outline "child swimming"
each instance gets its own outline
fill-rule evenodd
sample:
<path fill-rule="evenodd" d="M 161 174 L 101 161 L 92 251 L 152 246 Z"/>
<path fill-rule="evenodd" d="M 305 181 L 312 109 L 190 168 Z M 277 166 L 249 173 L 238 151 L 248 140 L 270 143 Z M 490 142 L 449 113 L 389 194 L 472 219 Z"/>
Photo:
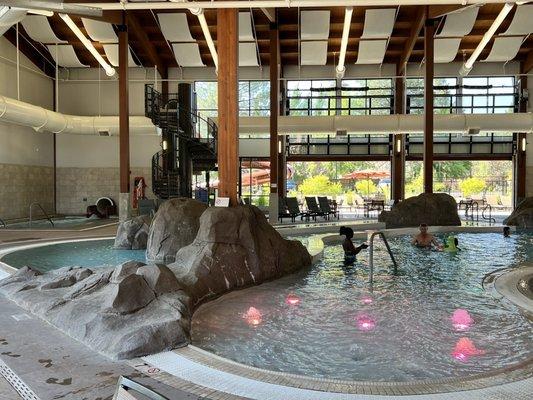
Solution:
<path fill-rule="evenodd" d="M 348 227 L 342 226 L 340 229 L 339 234 L 345 236 L 342 246 L 345 254 L 344 259 L 345 263 L 348 264 L 355 262 L 357 254 L 363 249 L 369 248 L 368 245 L 364 243 L 357 247 L 355 247 L 351 239 L 353 238 L 354 233 L 352 229 Z"/>

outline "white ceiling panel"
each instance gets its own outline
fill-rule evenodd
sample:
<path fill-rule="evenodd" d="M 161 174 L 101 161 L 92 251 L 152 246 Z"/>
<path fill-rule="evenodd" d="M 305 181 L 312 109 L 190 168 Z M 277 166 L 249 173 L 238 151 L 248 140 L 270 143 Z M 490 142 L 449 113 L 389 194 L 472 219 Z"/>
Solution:
<path fill-rule="evenodd" d="M 251 43 L 239 43 L 239 66 L 259 66 L 257 56 L 256 43 L 255 42 Z"/>
<path fill-rule="evenodd" d="M 434 44 L 434 63 L 448 63 L 452 62 L 455 58 L 458 52 L 461 41 L 461 38 L 436 38 Z"/>
<path fill-rule="evenodd" d="M 506 62 L 515 58 L 517 54 L 524 39 L 523 37 L 496 37 L 493 44 L 492 48 L 487 58 L 482 61 L 493 62 Z"/>
<path fill-rule="evenodd" d="M 311 41 L 307 42 L 301 42 L 301 65 L 325 65 L 327 61 L 327 55 L 328 41 Z"/>
<path fill-rule="evenodd" d="M 365 19 L 363 31 L 361 38 L 388 38 L 392 33 L 395 21 L 396 13 L 396 8 L 390 9 L 369 9 L 365 11 Z"/>
<path fill-rule="evenodd" d="M 475 22 L 479 11 L 479 7 L 470 7 L 460 12 L 448 14 L 445 18 L 444 26 L 437 36 L 438 37 L 461 37 L 469 34 L 473 28 Z"/>
<path fill-rule="evenodd" d="M 82 64 L 79 60 L 74 50 L 73 46 L 69 45 L 46 45 L 50 53 L 59 66 L 68 68 L 83 67 L 87 67 L 87 65 Z M 56 57 L 56 50 L 57 52 L 57 60 Z"/>
<path fill-rule="evenodd" d="M 159 13 L 158 18 L 161 28 L 162 33 L 167 40 L 171 42 L 195 42 L 194 38 L 191 36 L 186 14 L 184 13 Z"/>
<path fill-rule="evenodd" d="M 90 19 L 86 18 L 82 18 L 82 21 L 87 33 L 92 40 L 103 43 L 118 43 L 118 38 L 113 28 L 112 24 L 100 21 Z"/>
<path fill-rule="evenodd" d="M 255 40 L 253 33 L 251 20 L 251 16 L 250 12 L 239 12 L 239 41 L 246 41 L 250 42 Z"/>
<path fill-rule="evenodd" d="M 358 56 L 356 64 L 382 64 L 385 54 L 388 40 L 361 40 L 359 43 Z"/>
<path fill-rule="evenodd" d="M 508 29 L 503 35 L 527 35 L 533 33 L 533 4 L 526 4 L 524 5 L 518 5 L 514 16 L 512 21 Z"/>
<path fill-rule="evenodd" d="M 314 40 L 327 39 L 329 38 L 330 24 L 330 11 L 302 11 L 300 14 L 301 36 L 301 40 Z"/>
<path fill-rule="evenodd" d="M 179 65 L 183 67 L 201 67 L 205 66 L 201 58 L 198 43 L 173 43 L 172 46 L 176 60 Z"/>
<path fill-rule="evenodd" d="M 21 22 L 25 30 L 32 40 L 43 43 L 67 43 L 61 40 L 56 36 L 51 27 L 47 17 L 39 15 L 30 15 L 25 17 Z"/>
<path fill-rule="evenodd" d="M 109 61 L 114 67 L 118 67 L 119 65 L 119 48 L 118 44 L 103 44 L 104 51 Z M 131 53 L 131 49 L 128 53 L 128 66 L 131 67 L 136 67 L 137 65 L 134 60 Z"/>

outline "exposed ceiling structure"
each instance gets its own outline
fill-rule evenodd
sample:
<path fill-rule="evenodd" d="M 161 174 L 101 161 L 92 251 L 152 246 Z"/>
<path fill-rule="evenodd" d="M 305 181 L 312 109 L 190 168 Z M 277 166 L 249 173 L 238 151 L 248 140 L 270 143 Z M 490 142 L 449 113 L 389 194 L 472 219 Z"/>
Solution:
<path fill-rule="evenodd" d="M 344 65 L 390 63 L 398 65 L 400 72 L 405 62 L 423 62 L 423 25 L 426 15 L 436 19 L 435 62 L 446 63 L 465 60 L 472 54 L 504 6 L 501 2 L 479 6 L 475 5 L 422 6 L 410 5 L 391 7 L 354 7 L 350 25 Z M 93 44 L 97 51 L 112 65 L 116 66 L 118 53 L 117 26 L 125 18 L 130 28 L 130 66 L 158 67 L 161 73 L 170 67 L 197 67 L 214 66 L 213 58 L 198 17 L 187 10 L 142 10 L 128 10 L 124 18 L 123 11 L 105 11 L 102 17 L 82 17 L 71 15 L 73 21 Z M 270 20 L 277 13 L 280 41 L 281 65 L 335 65 L 339 57 L 346 7 L 299 8 L 298 7 L 271 9 L 241 9 L 239 15 L 239 66 L 269 66 L 270 44 L 269 38 Z M 39 15 L 27 15 L 19 25 L 21 50 L 40 68 L 50 75 L 57 58 L 59 65 L 65 67 L 98 66 L 98 62 L 60 17 L 56 14 L 50 17 Z M 522 71 L 527 72 L 533 68 L 533 3 L 515 6 L 478 57 L 478 62 L 490 61 L 501 62 L 516 60 L 522 63 Z M 216 43 L 216 9 L 205 9 L 204 14 L 212 40 Z M 15 26 L 4 34 L 11 42 L 15 43 Z M 65 3 L 98 3 L 103 1 L 66 0 Z"/>

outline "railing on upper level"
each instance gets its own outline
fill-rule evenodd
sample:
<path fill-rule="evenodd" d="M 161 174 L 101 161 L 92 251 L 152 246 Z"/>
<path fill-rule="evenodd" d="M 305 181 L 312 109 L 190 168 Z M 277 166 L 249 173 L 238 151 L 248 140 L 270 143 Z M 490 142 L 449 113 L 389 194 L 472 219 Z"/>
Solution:
<path fill-rule="evenodd" d="M 216 141 L 218 130 L 217 126 L 212 119 L 203 116 L 193 110 L 188 110 L 183 108 L 179 105 L 177 93 L 171 93 L 164 95 L 156 90 L 149 83 L 145 87 L 145 115 L 152 120 L 155 125 L 163 129 L 174 129 L 177 135 L 189 139 L 197 139 L 209 145 L 216 151 Z M 184 136 L 185 128 L 193 134 L 190 136 Z"/>

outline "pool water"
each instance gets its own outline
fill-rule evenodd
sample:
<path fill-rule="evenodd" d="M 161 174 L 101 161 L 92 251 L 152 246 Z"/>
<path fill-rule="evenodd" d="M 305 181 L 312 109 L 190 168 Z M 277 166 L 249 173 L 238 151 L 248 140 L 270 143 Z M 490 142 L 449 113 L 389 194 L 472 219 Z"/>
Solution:
<path fill-rule="evenodd" d="M 69 266 L 78 266 L 91 268 L 116 266 L 130 260 L 146 261 L 144 250 L 117 250 L 113 248 L 114 240 L 106 239 L 104 240 L 95 240 L 64 243 L 49 245 L 16 251 L 5 255 L 0 260 L 5 263 L 16 268 L 20 268 L 24 266 L 29 266 L 42 272 L 46 272 L 51 270 Z"/>
<path fill-rule="evenodd" d="M 533 357 L 533 324 L 510 303 L 496 298 L 480 286 L 484 275 L 495 270 L 533 259 L 533 235 L 521 234 L 505 239 L 499 234 L 472 234 L 462 233 L 457 235 L 461 251 L 455 254 L 417 249 L 408 244 L 408 236 L 389 239 L 400 269 L 395 276 L 383 244 L 378 241 L 374 258 L 376 265 L 373 288 L 368 285 L 367 252 L 363 250 L 354 266 L 344 266 L 342 249 L 338 246 L 326 246 L 323 260 L 309 269 L 282 279 L 226 295 L 203 306 L 194 314 L 192 328 L 192 344 L 224 357 L 255 367 L 310 376 L 354 380 L 389 381 L 408 381 L 473 375 L 522 362 Z"/>
<path fill-rule="evenodd" d="M 32 221 L 31 228 L 29 222 L 29 221 L 10 223 L 6 226 L 6 229 L 84 229 L 109 224 L 116 223 L 118 219 L 103 219 L 80 217 L 66 217 L 64 218 L 52 218 L 54 225 L 53 227 L 47 219 L 40 219 Z"/>

